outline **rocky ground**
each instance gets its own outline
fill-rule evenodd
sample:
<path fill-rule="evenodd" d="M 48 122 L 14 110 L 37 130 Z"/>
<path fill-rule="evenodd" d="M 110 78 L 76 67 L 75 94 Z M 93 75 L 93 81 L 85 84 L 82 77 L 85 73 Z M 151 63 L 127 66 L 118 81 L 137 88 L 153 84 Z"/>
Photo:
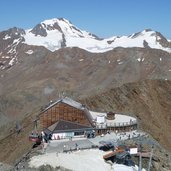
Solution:
<path fill-rule="evenodd" d="M 158 156 L 162 156 L 156 161 L 154 161 L 156 166 L 154 166 L 162 169 L 169 168 L 169 152 L 171 148 L 170 144 L 171 120 L 170 116 L 171 102 L 171 81 L 155 80 L 145 80 L 147 81 L 126 84 L 120 87 L 111 89 L 101 92 L 93 92 L 84 97 L 78 95 L 75 99 L 87 105 L 91 110 L 100 111 L 112 111 L 120 113 L 124 113 L 129 114 L 134 116 L 138 119 L 140 128 L 147 132 L 153 136 L 155 140 L 161 144 L 160 148 L 158 148 Z M 24 115 L 28 117 L 21 117 L 21 124 L 23 129 L 20 134 L 15 133 L 15 122 L 5 126 L 1 131 L 1 134 L 4 130 L 8 130 L 6 135 L 11 134 L 6 138 L 0 140 L 0 161 L 13 165 L 25 154 L 31 149 L 32 144 L 28 140 L 28 135 L 34 127 L 32 123 L 35 117 L 37 111 L 34 112 L 26 115 Z"/>
<path fill-rule="evenodd" d="M 77 168 L 81 167 L 81 165 L 77 167 L 73 164 L 72 158 L 73 158 L 76 157 L 74 153 L 78 151 L 75 148 L 75 143 L 77 143 L 79 147 L 84 154 L 80 151 L 80 161 L 84 155 L 84 160 L 88 162 L 88 160 L 93 161 L 91 168 L 94 169 L 97 167 L 95 158 L 98 154 L 98 159 L 103 160 L 103 156 L 102 152 L 98 152 L 97 147 L 100 141 L 112 141 L 118 144 L 126 145 L 130 146 L 131 145 L 141 144 L 142 150 L 151 152 L 153 146 L 154 152 L 153 150 L 153 155 L 151 171 L 171 171 L 171 154 L 164 150 L 159 143 L 150 136 L 150 135 L 139 132 L 135 132 L 135 134 L 131 134 L 132 139 L 128 139 L 128 136 L 125 137 L 125 133 L 114 134 L 115 133 L 108 134 L 103 137 L 96 137 L 92 139 L 82 139 L 78 140 L 73 138 L 73 141 L 68 140 L 56 142 L 57 141 L 53 141 L 49 144 L 45 154 L 40 147 L 31 151 L 17 166 L 18 170 L 26 171 L 28 170 L 32 171 L 37 170 L 47 169 L 50 171 L 64 169 L 63 167 L 72 168 Z M 142 168 L 147 168 L 149 162 L 149 158 L 142 158 Z M 105 170 L 104 167 L 106 167 L 106 170 L 109 170 L 109 166 L 111 163 L 107 161 L 108 165 L 102 165 L 100 170 Z M 63 153 L 63 146 L 65 145 L 67 149 L 72 149 L 72 153 L 69 150 L 68 154 Z M 138 157 L 132 155 L 132 158 L 136 165 L 138 165 Z M 85 149 L 91 149 L 94 143 L 95 151 L 91 150 L 87 150 L 84 152 Z M 66 155 L 72 154 L 73 153 L 73 157 L 70 157 Z M 42 166 L 45 162 L 47 166 Z M 58 166 L 61 161 L 61 167 Z M 126 135 L 131 133 L 127 132 Z M 93 159 L 90 160 L 91 156 Z M 89 163 L 86 167 L 88 168 Z M 120 137 L 122 137 L 120 141 Z"/>
<path fill-rule="evenodd" d="M 86 104 L 91 110 L 108 111 L 112 111 L 118 113 L 124 113 L 135 116 L 138 119 L 139 125 L 141 128 L 150 134 L 164 147 L 169 151 L 171 151 L 171 142 L 170 144 L 171 137 L 171 133 L 170 135 L 171 129 L 171 81 L 154 80 L 152 81 L 148 80 L 146 81 L 126 84 L 120 87 L 107 90 L 102 93 L 91 96 L 82 100 L 82 103 Z"/>

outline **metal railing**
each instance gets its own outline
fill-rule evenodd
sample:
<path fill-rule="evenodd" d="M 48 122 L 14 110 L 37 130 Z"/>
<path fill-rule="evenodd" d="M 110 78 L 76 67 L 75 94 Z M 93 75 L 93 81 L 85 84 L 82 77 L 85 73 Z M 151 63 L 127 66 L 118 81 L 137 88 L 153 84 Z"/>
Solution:
<path fill-rule="evenodd" d="M 100 124 L 96 125 L 96 128 L 100 129 L 104 129 L 108 127 L 123 127 L 132 126 L 137 124 L 137 123 L 136 119 L 135 121 L 126 122 L 122 122 L 108 123 Z"/>

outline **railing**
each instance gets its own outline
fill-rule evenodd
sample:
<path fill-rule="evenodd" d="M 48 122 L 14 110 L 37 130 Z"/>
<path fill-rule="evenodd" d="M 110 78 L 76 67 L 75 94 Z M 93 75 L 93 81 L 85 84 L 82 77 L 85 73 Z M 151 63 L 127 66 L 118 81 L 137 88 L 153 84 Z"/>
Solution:
<path fill-rule="evenodd" d="M 96 125 L 96 128 L 100 129 L 104 129 L 108 127 L 123 127 L 132 126 L 137 124 L 137 123 L 136 119 L 135 121 L 125 122 L 121 122 L 111 123 L 107 123 Z"/>

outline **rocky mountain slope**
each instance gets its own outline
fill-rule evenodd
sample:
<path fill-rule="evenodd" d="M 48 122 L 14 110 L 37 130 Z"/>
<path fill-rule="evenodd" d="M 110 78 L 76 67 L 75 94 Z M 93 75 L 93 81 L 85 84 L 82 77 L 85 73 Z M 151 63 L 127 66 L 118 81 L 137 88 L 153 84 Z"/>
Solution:
<path fill-rule="evenodd" d="M 46 104 L 51 100 L 56 99 L 60 92 L 69 92 L 83 96 L 86 94 L 99 93 L 109 88 L 118 87 L 125 83 L 148 79 L 156 79 L 171 80 L 171 56 L 169 53 L 159 50 L 139 48 L 117 48 L 111 51 L 104 53 L 92 53 L 76 48 L 67 48 L 58 50 L 53 53 L 42 47 L 34 49 L 34 54 L 25 54 L 29 47 L 22 45 L 20 53 L 21 55 L 18 59 L 18 63 L 9 69 L 0 72 L 0 95 L 1 99 L 0 104 L 0 110 L 1 116 L 5 120 L 8 118 L 16 118 L 18 115 L 30 112 L 34 109 L 40 108 L 41 106 Z"/>
<path fill-rule="evenodd" d="M 133 115 L 137 117 L 140 123 L 142 128 L 148 132 L 168 150 L 168 151 L 162 148 L 155 148 L 155 155 L 157 155 L 157 159 L 155 162 L 159 168 L 163 168 L 163 170 L 168 170 L 165 168 L 170 168 L 168 154 L 171 149 L 170 142 L 170 133 L 171 129 L 170 125 L 171 119 L 170 115 L 171 103 L 171 81 L 159 80 L 148 80 L 135 83 L 129 83 L 117 88 L 109 89 L 104 92 L 97 95 L 93 95 L 89 94 L 86 98 L 81 98 L 77 95 L 76 99 L 87 105 L 87 106 L 93 110 L 106 111 L 111 111 L 127 113 Z M 26 154 L 31 147 L 31 144 L 28 140 L 28 133 L 32 130 L 33 126 L 32 121 L 36 114 L 32 114 L 22 119 L 22 124 L 23 128 L 20 134 L 14 134 L 7 138 L 0 141 L 0 161 L 2 161 L 10 164 L 14 164 L 16 160 L 18 161 L 23 154 Z"/>
<path fill-rule="evenodd" d="M 162 145 L 170 151 L 171 151 L 171 142 L 170 144 L 171 137 L 171 133 L 170 135 L 171 129 L 171 81 L 153 80 L 148 80 L 140 82 L 134 83 L 129 83 L 117 88 L 111 89 L 97 95 L 88 97 L 85 101 L 84 99 L 83 102 L 92 109 L 102 111 L 112 111 L 124 113 L 132 114 L 138 118 L 140 127 L 152 135 L 155 139 L 159 141 L 161 145 Z"/>

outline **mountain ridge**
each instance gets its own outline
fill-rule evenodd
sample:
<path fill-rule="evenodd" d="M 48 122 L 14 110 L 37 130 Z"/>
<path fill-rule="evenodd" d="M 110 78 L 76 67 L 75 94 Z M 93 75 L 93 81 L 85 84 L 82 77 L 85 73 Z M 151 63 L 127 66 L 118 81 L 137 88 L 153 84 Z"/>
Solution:
<path fill-rule="evenodd" d="M 91 53 L 104 53 L 112 50 L 118 47 L 127 48 L 135 48 L 133 47 L 159 49 L 169 53 L 171 53 L 171 42 L 166 38 L 159 32 L 153 31 L 150 29 L 146 29 L 141 32 L 134 33 L 130 35 L 126 36 L 115 36 L 108 38 L 104 39 L 100 38 L 94 34 L 80 29 L 74 25 L 69 21 L 63 18 L 53 18 L 55 19 L 45 20 L 41 22 L 34 27 L 30 29 L 25 30 L 21 28 L 14 27 L 4 31 L 0 32 L 0 70 L 7 69 L 16 64 L 19 63 L 19 59 L 21 48 L 27 46 L 28 51 L 24 51 L 29 55 L 34 53 L 33 49 L 40 47 L 44 47 L 52 53 L 62 48 L 72 48 L 77 47 L 85 50 Z"/>

